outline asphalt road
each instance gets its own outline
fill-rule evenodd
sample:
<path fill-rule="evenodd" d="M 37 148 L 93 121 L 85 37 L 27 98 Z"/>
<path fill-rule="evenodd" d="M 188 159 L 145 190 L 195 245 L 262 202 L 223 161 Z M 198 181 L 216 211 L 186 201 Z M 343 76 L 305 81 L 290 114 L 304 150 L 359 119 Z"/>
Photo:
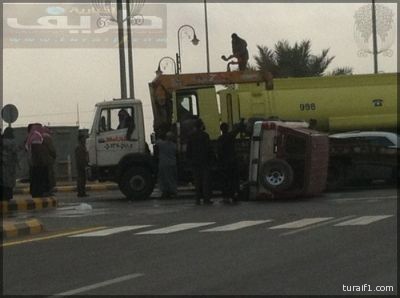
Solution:
<path fill-rule="evenodd" d="M 199 294 L 320 295 L 343 295 L 356 294 L 397 295 L 397 189 L 381 189 L 376 190 L 331 193 L 318 198 L 297 200 L 242 202 L 236 205 L 224 205 L 218 198 L 212 206 L 196 206 L 193 200 L 183 199 L 163 201 L 157 199 L 135 202 L 125 201 L 119 192 L 95 193 L 83 202 L 75 198 L 74 194 L 59 194 L 61 206 L 56 210 L 33 214 L 43 222 L 47 230 L 44 234 L 5 242 L 3 249 L 4 295 L 38 295 L 77 294 L 104 295 L 183 294 L 192 295 Z M 27 217 L 32 214 L 20 214 Z"/>

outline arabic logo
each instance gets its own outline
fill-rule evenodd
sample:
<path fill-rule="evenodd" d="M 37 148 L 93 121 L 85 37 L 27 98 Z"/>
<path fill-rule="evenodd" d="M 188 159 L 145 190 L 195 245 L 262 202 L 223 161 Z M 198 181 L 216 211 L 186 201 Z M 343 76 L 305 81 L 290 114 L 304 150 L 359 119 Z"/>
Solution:
<path fill-rule="evenodd" d="M 117 22 L 117 6 L 115 2 L 108 0 L 92 0 L 92 5 L 98 13 L 99 13 L 100 17 L 97 22 L 98 27 L 105 27 L 110 21 Z M 144 22 L 144 18 L 140 14 L 141 11 L 144 5 L 145 0 L 137 0 L 133 1 L 130 1 L 130 9 L 131 20 L 133 24 L 140 25 Z M 126 15 L 127 8 L 125 2 L 123 5 L 123 15 L 127 16 Z M 125 17 L 123 21 L 124 21 L 128 18 Z"/>
<path fill-rule="evenodd" d="M 48 7 L 46 10 L 49 15 L 60 15 L 64 13 L 65 11 L 65 9 L 61 7 L 51 6 L 53 7 Z"/>
<path fill-rule="evenodd" d="M 395 36 L 395 24 L 393 11 L 389 8 L 380 4 L 376 4 L 376 26 L 377 32 L 378 54 L 382 53 L 386 56 L 393 56 L 393 51 L 389 48 L 393 45 Z M 367 4 L 358 9 L 354 15 L 355 21 L 354 34 L 355 40 L 359 48 L 358 55 L 361 56 L 365 56 L 373 53 L 372 46 L 372 4 Z"/>

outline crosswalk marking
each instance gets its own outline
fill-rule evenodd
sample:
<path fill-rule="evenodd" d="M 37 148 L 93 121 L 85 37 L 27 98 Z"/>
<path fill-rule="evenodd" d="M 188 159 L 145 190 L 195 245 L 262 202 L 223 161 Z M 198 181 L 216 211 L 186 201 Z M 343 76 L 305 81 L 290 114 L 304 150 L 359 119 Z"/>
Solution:
<path fill-rule="evenodd" d="M 292 222 L 276 226 L 271 227 L 268 229 L 292 229 L 301 228 L 310 225 L 320 222 L 325 221 L 331 219 L 333 219 L 333 217 L 322 217 L 318 218 L 306 218 Z"/>
<path fill-rule="evenodd" d="M 386 218 L 392 217 L 394 215 L 380 215 L 378 216 L 363 216 L 350 220 L 340 223 L 339 223 L 334 226 L 342 226 L 361 225 L 367 225 L 373 222 L 374 222 L 385 219 Z"/>
<path fill-rule="evenodd" d="M 167 234 L 185 230 L 191 229 L 208 225 L 215 224 L 215 222 L 204 222 L 202 223 L 187 223 L 179 224 L 163 228 L 148 231 L 139 233 L 136 233 L 136 235 L 155 234 Z"/>
<path fill-rule="evenodd" d="M 235 223 L 217 227 L 204 230 L 203 230 L 199 232 L 219 232 L 232 231 L 248 227 L 265 223 L 273 221 L 271 220 L 258 220 L 256 221 L 242 221 Z"/>
<path fill-rule="evenodd" d="M 347 216 L 339 218 L 321 222 L 310 226 L 307 226 L 302 228 L 294 229 L 288 232 L 281 234 L 281 236 L 287 236 L 299 233 L 306 231 L 310 231 L 311 230 L 322 226 L 331 225 L 331 224 L 346 220 L 350 218 L 354 217 L 354 215 L 349 215 L 351 216 Z"/>
<path fill-rule="evenodd" d="M 96 237 L 107 236 L 113 234 L 129 231 L 152 226 L 153 225 L 137 225 L 133 226 L 125 226 L 114 228 L 107 229 L 94 232 L 86 233 L 70 236 L 71 237 Z"/>
<path fill-rule="evenodd" d="M 364 226 L 388 218 L 395 216 L 393 215 L 362 216 L 354 218 L 356 216 L 352 215 L 340 218 L 328 217 L 305 218 L 298 220 L 274 226 L 267 228 L 272 230 L 279 229 L 292 229 L 290 231 L 280 235 L 286 236 L 323 226 L 329 225 L 334 226 Z M 135 233 L 135 235 L 145 235 L 168 234 L 193 229 L 215 224 L 215 222 L 199 222 L 195 223 L 183 223 L 165 227 Z M 155 225 L 133 225 L 131 226 L 123 226 L 111 228 L 104 228 L 101 230 L 77 234 L 68 236 L 73 238 L 80 237 L 102 237 L 129 231 L 152 227 Z M 273 219 L 266 219 L 264 220 L 250 220 L 240 221 L 229 224 L 211 227 L 198 231 L 201 232 L 226 232 L 238 230 L 274 221 Z"/>

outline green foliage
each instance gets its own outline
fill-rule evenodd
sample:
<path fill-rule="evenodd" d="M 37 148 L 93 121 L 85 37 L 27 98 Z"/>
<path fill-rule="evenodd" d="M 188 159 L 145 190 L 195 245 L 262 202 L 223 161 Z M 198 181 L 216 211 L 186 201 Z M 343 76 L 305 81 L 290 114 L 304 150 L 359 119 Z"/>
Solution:
<path fill-rule="evenodd" d="M 327 75 L 333 76 L 346 75 L 352 75 L 353 73 L 353 68 L 351 67 L 340 67 L 336 68 Z"/>
<path fill-rule="evenodd" d="M 274 77 L 299 77 L 322 76 L 329 65 L 335 57 L 334 56 L 330 57 L 328 55 L 329 49 L 324 49 L 320 55 L 311 55 L 311 40 L 305 40 L 299 43 L 296 42 L 292 47 L 287 40 L 283 40 L 276 43 L 273 50 L 265 46 L 258 45 L 258 55 L 254 56 L 257 66 L 259 70 L 271 72 Z"/>

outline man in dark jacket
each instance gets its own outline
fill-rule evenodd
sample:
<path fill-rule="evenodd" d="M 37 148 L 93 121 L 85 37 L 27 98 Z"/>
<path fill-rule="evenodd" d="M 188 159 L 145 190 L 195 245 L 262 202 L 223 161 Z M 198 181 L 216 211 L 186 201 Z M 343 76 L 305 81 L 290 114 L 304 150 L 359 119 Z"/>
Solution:
<path fill-rule="evenodd" d="M 247 42 L 243 39 L 239 37 L 236 33 L 231 34 L 232 42 L 232 53 L 233 54 L 228 57 L 222 56 L 221 58 L 226 61 L 228 61 L 233 58 L 237 58 L 237 62 L 230 62 L 228 66 L 228 68 L 230 64 L 238 64 L 239 66 L 239 70 L 242 71 L 246 70 L 249 58 L 249 54 L 247 48 Z"/>
<path fill-rule="evenodd" d="M 196 204 L 200 204 L 201 197 L 204 199 L 204 204 L 212 204 L 211 197 L 211 191 L 209 178 L 210 174 L 210 167 L 212 151 L 210 143 L 210 139 L 208 134 L 204 131 L 205 129 L 204 125 L 201 119 L 197 119 L 195 126 L 195 132 L 190 136 L 187 145 L 187 157 L 192 167 L 196 191 Z"/>
<path fill-rule="evenodd" d="M 223 185 L 223 198 L 224 202 L 229 202 L 229 198 L 235 203 L 237 199 L 234 195 L 239 192 L 239 175 L 236 152 L 235 149 L 235 139 L 237 135 L 240 131 L 241 126 L 235 126 L 233 130 L 229 133 L 229 127 L 227 123 L 221 123 L 220 128 L 222 134 L 217 141 L 217 155 L 222 177 Z"/>
<path fill-rule="evenodd" d="M 86 193 L 86 167 L 88 164 L 88 153 L 85 144 L 86 137 L 84 135 L 80 135 L 78 141 L 79 139 L 79 143 L 75 150 L 75 155 L 77 170 L 77 187 L 78 197 L 84 197 L 88 196 Z"/>

